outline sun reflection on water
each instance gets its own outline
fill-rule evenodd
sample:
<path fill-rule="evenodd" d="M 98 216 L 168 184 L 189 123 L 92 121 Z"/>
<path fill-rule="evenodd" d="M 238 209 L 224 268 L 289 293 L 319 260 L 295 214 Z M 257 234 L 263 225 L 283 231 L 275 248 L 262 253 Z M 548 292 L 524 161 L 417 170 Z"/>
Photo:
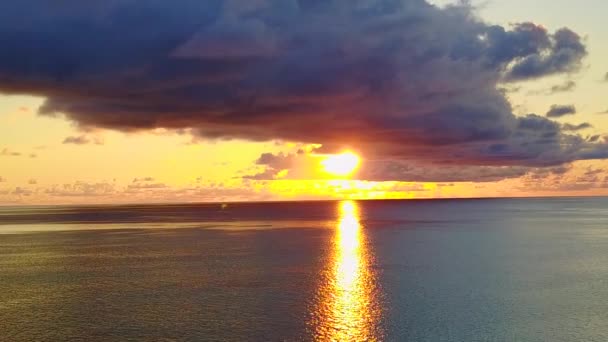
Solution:
<path fill-rule="evenodd" d="M 355 201 L 344 201 L 340 203 L 339 214 L 333 245 L 333 253 L 330 266 L 328 265 L 326 278 L 319 290 L 319 302 L 314 313 L 315 336 L 317 340 L 332 341 L 367 341 L 380 339 L 378 321 L 380 316 L 375 287 L 375 275 L 370 267 L 371 255 L 366 248 L 365 239 L 359 217 L 359 209 Z"/>

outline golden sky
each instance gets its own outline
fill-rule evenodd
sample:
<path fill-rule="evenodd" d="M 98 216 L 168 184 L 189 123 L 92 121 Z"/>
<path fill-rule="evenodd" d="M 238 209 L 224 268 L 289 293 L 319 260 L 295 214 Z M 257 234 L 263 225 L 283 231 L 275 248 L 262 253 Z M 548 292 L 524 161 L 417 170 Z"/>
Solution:
<path fill-rule="evenodd" d="M 406 106 L 391 98 L 380 105 L 369 101 L 360 103 L 347 100 L 360 95 L 354 88 L 334 84 L 340 91 L 322 100 L 323 116 L 333 115 L 336 108 L 350 113 L 336 113 L 336 120 L 344 122 L 331 131 L 313 114 L 310 120 L 294 119 L 294 129 L 286 122 L 274 127 L 262 113 L 256 123 L 240 124 L 241 116 L 235 116 L 231 122 L 240 122 L 238 127 L 209 120 L 202 127 L 190 127 L 189 115 L 165 124 L 168 113 L 155 113 L 153 125 L 132 129 L 116 125 L 122 114 L 98 120 L 94 113 L 79 114 L 72 103 L 65 108 L 62 97 L 24 76 L 24 83 L 33 90 L 18 92 L 11 88 L 13 80 L 4 74 L 5 68 L 14 68 L 0 55 L 0 97 L 0 204 L 116 203 L 268 200 L 478 197 L 580 195 L 608 195 L 608 162 L 604 158 L 573 157 L 560 162 L 525 164 L 498 164 L 493 160 L 479 162 L 476 155 L 460 149 L 439 159 L 428 156 L 437 152 L 437 145 L 426 143 L 420 149 L 411 146 L 411 140 L 390 141 L 390 146 L 369 143 L 379 135 L 359 136 L 361 126 L 350 127 L 345 117 L 358 117 L 373 109 Z M 608 47 L 605 43 L 608 32 L 603 16 L 608 12 L 608 2 L 591 0 L 576 2 L 561 0 L 540 0 L 532 2 L 520 0 L 480 2 L 476 13 L 484 22 L 501 25 L 508 31 L 511 24 L 529 21 L 540 24 L 550 33 L 566 26 L 579 35 L 588 52 L 578 67 L 518 81 L 497 83 L 517 118 L 533 113 L 544 117 L 553 105 L 575 107 L 577 113 L 550 119 L 563 127 L 590 124 L 574 132 L 585 141 L 602 141 L 608 130 L 608 114 L 598 114 L 608 110 L 608 101 L 604 96 L 608 90 Z M 398 164 L 407 168 L 400 177 L 391 177 L 370 168 L 389 159 L 396 147 L 401 147 Z M 241 57 L 245 52 L 210 39 L 216 48 L 213 53 Z M 274 49 L 257 41 L 249 48 L 260 55 L 274 53 Z M 283 101 L 297 101 L 299 108 L 305 107 L 311 100 L 276 94 Z M 53 113 L 43 113 L 46 99 L 55 96 Z M 175 53 L 189 55 L 197 38 Z M 600 152 L 602 146 L 590 145 L 580 155 Z M 377 125 L 374 115 L 366 119 L 370 126 Z M 0 37 L 11 27 L 0 24 Z M 126 125 L 139 125 L 136 119 L 129 118 Z M 229 132 L 226 136 L 213 137 L 216 131 Z M 272 97 L 264 97 L 257 100 L 268 104 Z M 289 115 L 298 116 L 299 111 L 290 108 Z M 308 133 L 318 141 L 305 141 Z M 332 101 L 339 101 L 339 107 L 331 107 Z M 450 1 L 435 1 L 442 6 Z M 314 79 L 306 81 L 319 87 Z M 133 87 L 144 86 L 134 81 Z M 260 29 L 259 36 L 267 32 Z M 461 165 L 459 158 L 467 161 Z"/>

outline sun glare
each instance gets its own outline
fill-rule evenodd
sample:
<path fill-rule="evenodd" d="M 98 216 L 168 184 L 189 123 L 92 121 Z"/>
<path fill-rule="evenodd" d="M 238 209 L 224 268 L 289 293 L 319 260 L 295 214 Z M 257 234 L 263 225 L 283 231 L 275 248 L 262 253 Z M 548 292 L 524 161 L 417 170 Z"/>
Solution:
<path fill-rule="evenodd" d="M 359 165 L 360 159 L 357 155 L 351 152 L 345 152 L 343 153 L 329 156 L 321 162 L 324 171 L 330 174 L 338 176 L 346 176 L 354 172 Z"/>

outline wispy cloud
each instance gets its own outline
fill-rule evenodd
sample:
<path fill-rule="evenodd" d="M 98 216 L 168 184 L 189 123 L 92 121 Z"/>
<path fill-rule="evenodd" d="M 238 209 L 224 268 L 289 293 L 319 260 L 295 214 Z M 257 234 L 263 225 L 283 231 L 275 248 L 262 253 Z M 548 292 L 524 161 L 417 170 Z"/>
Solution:
<path fill-rule="evenodd" d="M 547 117 L 552 118 L 557 118 L 569 115 L 573 115 L 577 113 L 576 108 L 574 105 L 552 105 L 548 112 L 546 114 Z"/>
<path fill-rule="evenodd" d="M 35 192 L 26 188 L 20 187 L 16 187 L 12 192 L 13 195 L 22 196 L 31 196 Z"/>
<path fill-rule="evenodd" d="M 549 93 L 551 94 L 564 92 L 568 92 L 574 90 L 576 87 L 576 82 L 571 80 L 569 80 L 562 84 L 555 85 L 550 88 Z"/>
<path fill-rule="evenodd" d="M 8 156 L 17 157 L 22 155 L 22 153 L 14 151 L 9 150 L 8 148 L 5 148 L 0 151 L 0 156 Z"/>
<path fill-rule="evenodd" d="M 562 125 L 562 129 L 566 131 L 578 131 L 591 128 L 593 127 L 590 123 L 584 122 L 585 123 L 577 124 L 569 124 L 567 123 Z"/>
<path fill-rule="evenodd" d="M 104 140 L 98 137 L 90 137 L 85 135 L 81 135 L 79 136 L 70 136 L 66 137 L 63 141 L 63 144 L 85 145 L 89 144 L 102 145 L 104 144 Z"/>

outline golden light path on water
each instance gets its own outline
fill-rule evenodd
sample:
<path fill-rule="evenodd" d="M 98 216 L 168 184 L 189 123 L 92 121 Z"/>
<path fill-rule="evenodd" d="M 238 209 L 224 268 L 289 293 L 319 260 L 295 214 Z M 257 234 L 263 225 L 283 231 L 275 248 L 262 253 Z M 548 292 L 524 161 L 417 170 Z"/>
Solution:
<path fill-rule="evenodd" d="M 317 340 L 330 341 L 371 341 L 380 339 L 378 323 L 380 315 L 379 306 L 377 300 L 375 275 L 370 266 L 371 253 L 367 250 L 365 242 L 366 238 L 359 217 L 359 209 L 356 202 L 350 201 L 342 201 L 339 207 L 339 216 L 334 237 L 331 264 L 327 269 L 327 275 L 319 290 L 318 304 L 314 314 L 315 336 Z"/>

